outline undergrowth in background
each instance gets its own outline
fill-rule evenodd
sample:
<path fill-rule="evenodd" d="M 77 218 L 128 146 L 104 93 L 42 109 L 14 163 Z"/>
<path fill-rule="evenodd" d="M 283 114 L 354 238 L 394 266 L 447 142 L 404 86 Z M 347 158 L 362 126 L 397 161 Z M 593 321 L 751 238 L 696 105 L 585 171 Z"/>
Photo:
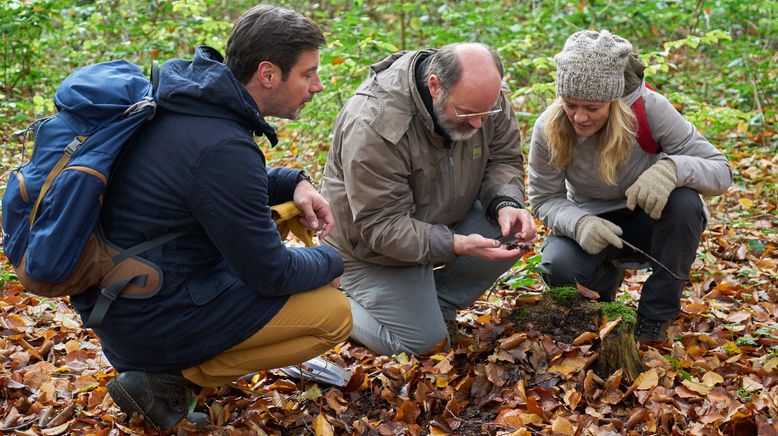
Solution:
<path fill-rule="evenodd" d="M 398 50 L 411 50 L 461 41 L 479 41 L 493 46 L 502 57 L 525 144 L 536 117 L 554 97 L 554 57 L 570 34 L 584 28 L 607 29 L 632 41 L 649 66 L 647 80 L 662 93 L 715 144 L 726 150 L 760 149 L 774 154 L 776 147 L 776 52 L 778 48 L 777 3 L 765 0 L 746 3 L 739 0 L 696 1 L 638 0 L 621 2 L 517 1 L 485 2 L 480 0 L 409 2 L 394 0 L 317 2 L 288 0 L 269 3 L 290 7 L 312 17 L 325 31 L 328 41 L 321 58 L 321 75 L 326 89 L 309 104 L 298 122 L 277 121 L 282 144 L 271 150 L 263 140 L 259 143 L 267 153 L 270 164 L 304 167 L 317 176 L 325 160 L 335 116 L 359 83 L 368 76 L 369 65 Z M 172 1 L 114 0 L 107 2 L 52 0 L 8 0 L 0 8 L 0 29 L 3 39 L 0 56 L 0 121 L 3 133 L 2 170 L 19 162 L 20 142 L 9 133 L 55 110 L 51 98 L 58 83 L 75 67 L 123 57 L 147 68 L 152 59 L 164 60 L 173 57 L 190 57 L 197 44 L 209 44 L 222 51 L 233 20 L 255 2 L 212 0 L 180 0 Z"/>

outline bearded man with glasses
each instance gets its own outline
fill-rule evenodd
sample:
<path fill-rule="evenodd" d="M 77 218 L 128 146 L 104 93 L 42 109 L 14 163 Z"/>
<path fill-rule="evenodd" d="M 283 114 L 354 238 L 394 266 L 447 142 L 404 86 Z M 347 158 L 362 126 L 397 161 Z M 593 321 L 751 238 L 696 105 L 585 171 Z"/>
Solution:
<path fill-rule="evenodd" d="M 537 237 L 533 218 L 524 208 L 524 173 L 518 125 L 503 83 L 503 66 L 497 54 L 484 44 L 464 43 L 433 49 L 397 53 L 371 66 L 370 76 L 339 113 L 324 176 L 322 193 L 332 206 L 336 224 L 325 242 L 339 250 L 346 264 L 341 284 L 349 296 L 353 320 L 351 337 L 379 354 L 424 353 L 446 340 L 450 343 L 457 310 L 473 304 Z M 521 244 L 504 244 L 513 239 Z"/>

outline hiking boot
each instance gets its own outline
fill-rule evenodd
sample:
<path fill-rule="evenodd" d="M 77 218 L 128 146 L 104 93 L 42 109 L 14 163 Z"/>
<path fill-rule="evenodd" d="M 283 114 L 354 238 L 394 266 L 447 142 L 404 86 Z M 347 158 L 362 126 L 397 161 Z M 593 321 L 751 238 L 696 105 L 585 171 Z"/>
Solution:
<path fill-rule="evenodd" d="M 616 294 L 617 294 L 620 287 L 624 280 L 626 268 L 617 267 L 616 275 L 618 276 L 618 279 L 614 286 L 610 289 L 599 293 L 600 297 L 598 299 L 599 302 L 611 302 L 615 301 Z"/>
<path fill-rule="evenodd" d="M 636 340 L 643 344 L 660 343 L 667 341 L 667 330 L 672 321 L 673 320 L 666 320 L 666 321 L 650 319 L 638 314 L 637 321 L 635 327 L 635 333 Z"/>
<path fill-rule="evenodd" d="M 155 373 L 149 373 L 138 371 L 127 371 L 119 374 L 107 384 L 107 389 L 114 401 L 123 411 L 129 415 L 136 413 L 158 428 L 169 430 L 185 418 L 197 427 L 204 427 L 211 424 L 206 414 L 198 412 L 189 413 L 189 404 L 194 397 L 192 389 L 196 386 L 179 374 Z"/>

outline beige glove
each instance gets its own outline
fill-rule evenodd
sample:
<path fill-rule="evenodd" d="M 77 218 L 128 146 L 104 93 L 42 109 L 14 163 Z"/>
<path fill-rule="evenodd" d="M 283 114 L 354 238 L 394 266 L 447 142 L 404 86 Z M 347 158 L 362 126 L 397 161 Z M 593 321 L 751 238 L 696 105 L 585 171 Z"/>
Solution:
<path fill-rule="evenodd" d="M 622 242 L 619 237 L 622 233 L 622 229 L 615 224 L 607 220 L 598 217 L 594 215 L 586 215 L 579 220 L 576 226 L 576 233 L 575 238 L 578 243 L 584 250 L 590 254 L 596 254 L 603 250 L 609 244 L 621 249 L 623 247 Z"/>
<path fill-rule="evenodd" d="M 630 210 L 634 210 L 635 206 L 638 205 L 653 219 L 659 219 L 666 204 L 670 194 L 676 186 L 677 178 L 676 165 L 671 159 L 664 159 L 657 162 L 643 172 L 633 184 L 626 190 L 627 206 Z"/>

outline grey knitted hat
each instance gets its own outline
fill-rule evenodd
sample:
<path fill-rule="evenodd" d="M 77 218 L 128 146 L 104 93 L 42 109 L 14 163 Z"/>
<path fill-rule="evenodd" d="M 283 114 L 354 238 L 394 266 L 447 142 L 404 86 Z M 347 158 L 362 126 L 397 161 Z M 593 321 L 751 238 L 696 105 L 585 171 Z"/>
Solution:
<path fill-rule="evenodd" d="M 605 30 L 600 32 L 589 30 L 576 32 L 568 38 L 562 51 L 555 56 L 557 67 L 556 87 L 558 97 L 591 101 L 612 101 L 621 97 L 625 86 L 624 77 L 624 72 L 632 46 L 628 41 Z"/>

